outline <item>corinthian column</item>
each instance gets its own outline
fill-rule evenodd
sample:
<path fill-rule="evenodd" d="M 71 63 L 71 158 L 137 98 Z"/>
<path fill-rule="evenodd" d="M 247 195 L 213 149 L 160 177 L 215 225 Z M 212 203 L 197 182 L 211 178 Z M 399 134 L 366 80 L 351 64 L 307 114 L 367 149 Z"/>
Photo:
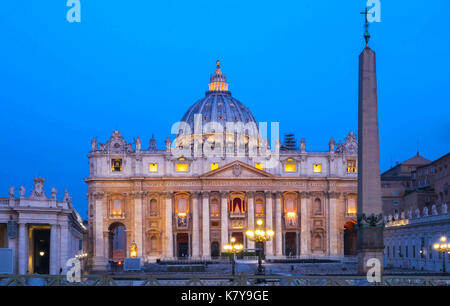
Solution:
<path fill-rule="evenodd" d="M 337 199 L 339 195 L 338 193 L 331 191 L 333 192 L 328 192 L 328 198 L 329 206 L 328 210 L 329 214 L 328 213 L 329 219 L 329 249 L 330 255 L 338 255 L 338 240 L 337 217 Z"/>
<path fill-rule="evenodd" d="M 253 230 L 254 230 L 255 221 L 254 218 L 254 192 L 248 192 L 248 219 L 247 221 L 248 225 L 248 229 Z M 250 240 L 247 240 L 247 247 L 250 249 L 254 249 L 255 247 L 255 242 Z"/>
<path fill-rule="evenodd" d="M 198 192 L 194 192 L 192 197 L 193 203 L 193 223 L 192 230 L 193 228 L 192 239 L 192 257 L 196 259 L 198 259 L 200 256 L 199 234 L 199 207 L 198 200 L 199 194 Z"/>
<path fill-rule="evenodd" d="M 301 217 L 301 243 L 300 248 L 301 246 L 300 254 L 303 255 L 309 255 L 311 250 L 310 241 L 311 236 L 310 231 L 310 227 L 309 218 L 310 214 L 308 202 L 310 198 L 310 193 L 308 192 L 302 192 L 301 195 L 301 213 L 300 211 Z"/>
<path fill-rule="evenodd" d="M 275 255 L 278 256 L 282 256 L 282 223 L 281 216 L 282 218 L 281 199 L 281 193 L 277 191 L 276 196 L 276 224 L 275 234 L 276 240 L 276 246 Z"/>
<path fill-rule="evenodd" d="M 202 207 L 202 232 L 203 236 L 202 247 L 202 255 L 204 259 L 209 259 L 210 257 L 210 233 L 209 202 L 209 193 L 207 192 L 203 192 Z"/>
<path fill-rule="evenodd" d="M 103 223 L 104 213 L 107 213 L 104 208 L 104 204 L 105 194 L 102 192 L 96 192 L 91 195 L 91 200 L 94 201 L 95 206 L 94 211 L 95 211 L 93 241 L 94 239 L 94 257 L 92 263 L 92 270 L 97 271 L 107 271 L 107 260 L 105 252 L 105 245 L 103 229 Z"/>
<path fill-rule="evenodd" d="M 272 229 L 273 231 L 273 225 L 272 198 L 272 192 L 266 190 L 265 195 L 265 214 L 266 218 L 265 222 L 267 230 L 268 229 Z M 266 242 L 266 248 L 265 252 L 267 257 L 272 256 L 273 256 L 273 240 L 270 240 Z"/>
<path fill-rule="evenodd" d="M 223 250 L 223 246 L 228 243 L 228 219 L 227 198 L 227 192 L 221 192 L 221 250 Z"/>
<path fill-rule="evenodd" d="M 143 255 L 143 230 L 142 209 L 142 198 L 145 193 L 143 192 L 135 192 L 134 195 L 134 242 L 136 243 L 137 249 L 137 256 L 140 257 Z"/>
<path fill-rule="evenodd" d="M 165 195 L 166 209 L 165 213 L 166 217 L 166 226 L 165 230 L 166 234 L 166 258 L 170 259 L 174 257 L 173 252 L 173 227 L 172 222 L 173 218 L 172 205 L 172 192 L 168 192 L 163 195 Z"/>

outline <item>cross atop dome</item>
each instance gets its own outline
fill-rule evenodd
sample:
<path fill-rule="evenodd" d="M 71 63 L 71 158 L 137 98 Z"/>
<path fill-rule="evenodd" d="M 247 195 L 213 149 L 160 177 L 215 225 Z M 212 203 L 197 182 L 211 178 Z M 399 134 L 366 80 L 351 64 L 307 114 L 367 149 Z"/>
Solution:
<path fill-rule="evenodd" d="M 226 78 L 226 76 L 222 74 L 222 72 L 220 68 L 220 62 L 218 59 L 216 62 L 216 69 L 215 74 L 210 77 L 210 83 L 208 84 L 210 93 L 211 92 L 224 92 L 228 91 L 228 84 Z"/>

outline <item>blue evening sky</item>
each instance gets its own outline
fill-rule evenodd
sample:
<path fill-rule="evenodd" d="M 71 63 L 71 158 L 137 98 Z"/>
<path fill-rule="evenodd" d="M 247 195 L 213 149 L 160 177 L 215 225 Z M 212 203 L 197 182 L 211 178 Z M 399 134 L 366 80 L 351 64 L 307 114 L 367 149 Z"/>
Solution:
<path fill-rule="evenodd" d="M 307 150 L 326 150 L 331 136 L 340 142 L 350 130 L 357 132 L 358 57 L 363 47 L 363 16 L 359 14 L 365 7 L 365 0 L 339 1 L 296 0 L 288 1 L 206 1 L 142 0 L 126 1 L 82 0 L 81 23 L 69 23 L 66 19 L 66 0 L 46 1 L 2 1 L 0 8 L 0 126 L 2 142 L 0 150 L 0 196 L 8 196 L 8 187 L 24 185 L 28 195 L 33 185 L 32 179 L 39 175 L 47 179 L 45 188 L 48 196 L 53 185 L 59 190 L 58 198 L 62 199 L 64 189 L 68 189 L 73 197 L 75 206 L 83 217 L 87 218 L 87 185 L 84 181 L 88 174 L 88 154 L 92 136 L 105 143 L 114 129 L 119 129 L 129 142 L 139 135 L 145 149 L 153 132 L 161 149 L 173 123 L 181 118 L 189 106 L 205 94 L 210 74 L 214 72 L 216 59 L 220 58 L 233 95 L 249 107 L 258 121 L 279 121 L 281 133 L 294 132 L 297 138 L 306 137 Z M 450 0 L 404 0 L 392 1 L 382 0 L 382 22 L 371 25 L 371 47 L 377 52 L 381 165 L 382 171 L 416 154 L 418 142 L 421 155 L 432 160 L 450 152 L 450 108 L 449 104 L 450 66 L 450 28 L 447 17 L 450 10 Z"/>

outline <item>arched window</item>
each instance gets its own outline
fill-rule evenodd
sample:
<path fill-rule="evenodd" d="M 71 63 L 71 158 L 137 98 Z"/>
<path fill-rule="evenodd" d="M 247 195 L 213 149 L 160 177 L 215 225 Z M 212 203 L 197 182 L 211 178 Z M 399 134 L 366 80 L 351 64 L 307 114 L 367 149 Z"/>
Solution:
<path fill-rule="evenodd" d="M 219 204 L 218 199 L 216 198 L 212 198 L 210 204 L 210 216 L 212 217 L 216 217 L 220 215 Z"/>
<path fill-rule="evenodd" d="M 286 201 L 286 210 L 288 213 L 291 212 L 295 212 L 294 201 L 292 198 L 288 198 Z"/>
<path fill-rule="evenodd" d="M 180 198 L 178 201 L 178 213 L 181 214 L 186 214 L 187 212 L 187 203 L 186 198 Z"/>
<path fill-rule="evenodd" d="M 158 214 L 158 209 L 157 200 L 155 199 L 151 199 L 150 202 L 150 215 L 153 216 L 157 216 Z"/>
<path fill-rule="evenodd" d="M 232 204 L 232 212 L 237 214 L 244 213 L 243 205 L 241 199 L 239 198 L 234 198 Z"/>
<path fill-rule="evenodd" d="M 256 200 L 255 209 L 256 215 L 264 215 L 264 202 L 262 198 L 257 198 Z"/>
<path fill-rule="evenodd" d="M 322 214 L 322 209 L 321 200 L 318 198 L 316 198 L 314 202 L 314 208 L 313 210 L 315 215 L 318 215 Z"/>

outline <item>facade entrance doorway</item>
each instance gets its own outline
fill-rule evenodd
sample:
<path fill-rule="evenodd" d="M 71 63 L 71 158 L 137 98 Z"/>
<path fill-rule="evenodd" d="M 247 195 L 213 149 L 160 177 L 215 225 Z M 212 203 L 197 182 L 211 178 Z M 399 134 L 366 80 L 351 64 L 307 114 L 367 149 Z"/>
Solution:
<path fill-rule="evenodd" d="M 176 237 L 177 245 L 177 257 L 180 258 L 185 258 L 189 257 L 189 238 L 187 233 L 178 233 Z"/>

